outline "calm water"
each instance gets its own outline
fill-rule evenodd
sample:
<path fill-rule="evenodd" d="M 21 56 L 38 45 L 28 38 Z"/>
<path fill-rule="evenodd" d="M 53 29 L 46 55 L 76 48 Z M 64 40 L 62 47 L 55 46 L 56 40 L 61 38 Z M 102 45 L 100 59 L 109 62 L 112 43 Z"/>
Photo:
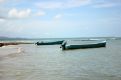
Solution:
<path fill-rule="evenodd" d="M 14 50 L 20 48 L 21 48 L 21 52 L 20 53 L 12 52 L 13 53 L 6 56 L 0 58 L 0 80 L 121 80 L 121 40 L 108 40 L 107 43 L 107 47 L 105 48 L 100 48 L 86 49 L 82 49 L 63 51 L 61 50 L 59 45 L 55 45 L 51 46 L 52 45 L 44 46 L 37 46 L 33 44 L 28 44 L 13 46 L 8 46 L 12 48 L 8 48 Z M 1 49 L 0 53 L 5 52 L 5 51 Z"/>

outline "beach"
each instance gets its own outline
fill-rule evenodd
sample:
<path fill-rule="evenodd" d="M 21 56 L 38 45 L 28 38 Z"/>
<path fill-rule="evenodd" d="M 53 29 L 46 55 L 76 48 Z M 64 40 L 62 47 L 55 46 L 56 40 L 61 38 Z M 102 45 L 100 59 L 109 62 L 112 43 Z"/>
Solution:
<path fill-rule="evenodd" d="M 116 39 L 118 40 L 113 39 L 111 40 L 107 40 L 107 42 L 106 47 L 99 48 L 85 49 L 65 50 L 64 52 L 60 47 L 60 45 L 49 45 L 37 46 L 34 44 L 27 44 L 11 45 L 0 47 L 0 80 L 121 80 L 121 39 Z"/>

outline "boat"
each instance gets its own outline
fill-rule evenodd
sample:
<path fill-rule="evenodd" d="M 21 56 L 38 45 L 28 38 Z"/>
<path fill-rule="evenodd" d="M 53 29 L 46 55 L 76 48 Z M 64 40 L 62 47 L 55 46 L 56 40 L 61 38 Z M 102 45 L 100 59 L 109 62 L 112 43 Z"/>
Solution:
<path fill-rule="evenodd" d="M 96 42 L 94 43 L 82 44 L 78 45 L 80 44 L 76 44 L 68 45 L 67 42 L 63 42 L 61 46 L 62 50 L 75 49 L 80 49 L 93 48 L 106 47 L 106 41 L 101 41 L 103 42 L 98 42 L 97 44 Z"/>
<path fill-rule="evenodd" d="M 42 42 L 44 41 L 40 42 L 37 42 L 34 44 L 39 45 L 53 45 L 62 44 L 64 40 L 60 40 L 62 41 L 58 41 L 48 42 Z"/>

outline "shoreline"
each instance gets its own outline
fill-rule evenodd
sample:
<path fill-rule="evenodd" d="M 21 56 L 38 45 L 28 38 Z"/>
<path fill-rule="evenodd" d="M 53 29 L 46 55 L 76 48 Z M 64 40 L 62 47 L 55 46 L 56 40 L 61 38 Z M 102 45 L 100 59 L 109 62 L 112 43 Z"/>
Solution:
<path fill-rule="evenodd" d="M 21 42 L 0 42 L 0 47 L 11 45 L 15 45 L 24 44 L 35 44 L 33 43 Z"/>

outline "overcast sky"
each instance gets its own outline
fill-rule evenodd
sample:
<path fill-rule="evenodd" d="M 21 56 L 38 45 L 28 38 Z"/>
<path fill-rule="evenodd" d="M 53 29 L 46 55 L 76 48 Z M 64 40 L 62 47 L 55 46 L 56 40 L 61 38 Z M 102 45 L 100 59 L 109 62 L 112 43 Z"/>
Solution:
<path fill-rule="evenodd" d="M 121 37 L 121 0 L 0 0 L 0 36 L 17 37 L 37 38 L 51 38 L 70 37 L 94 37 L 117 36 Z"/>

